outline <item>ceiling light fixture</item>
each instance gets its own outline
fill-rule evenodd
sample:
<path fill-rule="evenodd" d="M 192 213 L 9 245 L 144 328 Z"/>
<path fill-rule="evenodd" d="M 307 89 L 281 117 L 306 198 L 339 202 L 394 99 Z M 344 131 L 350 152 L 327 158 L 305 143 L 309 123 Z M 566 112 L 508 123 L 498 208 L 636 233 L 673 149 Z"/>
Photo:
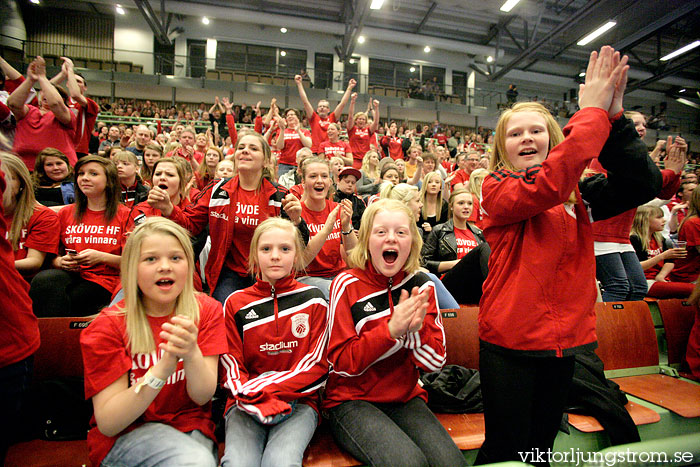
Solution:
<path fill-rule="evenodd" d="M 696 109 L 700 109 L 700 105 L 699 105 L 696 103 L 686 99 L 682 98 L 677 98 L 676 101 L 682 104 L 692 107 Z"/>
<path fill-rule="evenodd" d="M 41 4 L 40 3 L 40 1 L 38 0 L 30 0 L 31 3 L 37 5 Z"/>
<path fill-rule="evenodd" d="M 280 27 L 280 32 L 284 34 L 287 33 L 288 29 L 287 31 L 287 28 L 283 27 L 281 29 Z"/>
<path fill-rule="evenodd" d="M 416 68 L 412 66 L 413 67 L 410 67 L 409 71 L 412 73 L 416 71 Z"/>
<path fill-rule="evenodd" d="M 202 23 L 206 25 L 209 25 L 210 23 L 210 21 L 208 17 L 202 17 Z"/>
<path fill-rule="evenodd" d="M 580 72 L 578 76 L 580 77 L 584 77 L 586 76 L 586 72 Z"/>
<path fill-rule="evenodd" d="M 488 56 L 486 60 L 487 60 L 488 64 L 489 63 L 493 62 L 494 58 L 492 56 Z"/>
<path fill-rule="evenodd" d="M 682 89 L 681 90 L 680 88 L 679 93 L 685 93 L 686 91 L 686 89 L 684 88 Z"/>
<path fill-rule="evenodd" d="M 282 50 L 281 52 L 280 50 L 280 54 L 283 58 L 284 57 L 287 55 L 286 51 Z"/>
<path fill-rule="evenodd" d="M 429 53 L 431 50 L 432 49 L 428 46 L 425 46 L 423 50 L 424 50 L 425 53 Z"/>
<path fill-rule="evenodd" d="M 501 11 L 505 12 L 509 12 L 518 4 L 520 0 L 507 0 L 500 8 Z"/>
<path fill-rule="evenodd" d="M 661 58 L 660 57 L 660 61 L 667 61 L 691 50 L 699 46 L 700 46 L 700 40 L 697 40 Z"/>
<path fill-rule="evenodd" d="M 371 4 L 370 5 L 370 9 L 377 10 L 381 8 L 384 2 L 384 0 L 372 0 Z"/>
<path fill-rule="evenodd" d="M 603 34 L 618 24 L 614 21 L 609 21 L 598 28 L 577 42 L 577 46 L 584 46 L 590 43 Z"/>
<path fill-rule="evenodd" d="M 349 61 L 350 64 L 354 64 L 355 63 L 355 59 L 351 58 Z"/>
<path fill-rule="evenodd" d="M 358 43 L 361 44 L 365 43 L 365 37 L 361 35 L 358 38 Z"/>
<path fill-rule="evenodd" d="M 119 4 L 118 3 L 115 7 L 116 12 L 121 15 L 125 15 L 125 11 L 121 5 Z"/>

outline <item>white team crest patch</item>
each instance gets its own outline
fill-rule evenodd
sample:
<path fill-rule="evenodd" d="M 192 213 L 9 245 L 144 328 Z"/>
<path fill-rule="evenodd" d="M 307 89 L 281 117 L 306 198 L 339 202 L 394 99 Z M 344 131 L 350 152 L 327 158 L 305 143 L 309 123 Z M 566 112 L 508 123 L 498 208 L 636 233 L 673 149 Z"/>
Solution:
<path fill-rule="evenodd" d="M 309 315 L 305 313 L 300 313 L 293 316 L 291 320 L 291 327 L 292 333 L 295 337 L 299 338 L 303 338 L 307 336 L 309 332 Z"/>

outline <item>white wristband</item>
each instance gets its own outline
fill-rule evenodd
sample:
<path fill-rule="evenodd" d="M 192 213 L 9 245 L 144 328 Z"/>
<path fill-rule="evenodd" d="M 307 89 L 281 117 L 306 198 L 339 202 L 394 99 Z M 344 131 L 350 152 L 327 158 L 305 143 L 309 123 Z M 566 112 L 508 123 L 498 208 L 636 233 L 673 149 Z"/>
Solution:
<path fill-rule="evenodd" d="M 155 377 L 152 373 L 151 368 L 149 368 L 142 379 L 141 382 L 136 385 L 135 389 L 135 393 L 139 393 L 142 387 L 146 385 L 154 389 L 159 390 L 165 385 L 166 381 L 162 379 Z"/>

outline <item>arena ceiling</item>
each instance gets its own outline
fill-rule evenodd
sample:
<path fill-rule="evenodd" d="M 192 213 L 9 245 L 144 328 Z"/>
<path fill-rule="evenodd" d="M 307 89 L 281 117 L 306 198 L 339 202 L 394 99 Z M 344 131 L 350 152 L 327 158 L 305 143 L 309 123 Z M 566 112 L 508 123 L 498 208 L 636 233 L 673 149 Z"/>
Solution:
<path fill-rule="evenodd" d="M 700 0 L 522 0 L 508 14 L 499 10 L 505 0 L 386 0 L 379 10 L 370 9 L 370 0 L 193 0 L 183 1 L 151 1 L 152 9 L 159 10 L 163 4 L 167 13 L 190 14 L 195 10 L 215 17 L 244 12 L 290 17 L 292 28 L 295 20 L 311 24 L 336 26 L 338 41 L 336 51 L 341 59 L 352 54 L 358 36 L 365 30 L 379 30 L 404 38 L 411 34 L 418 44 L 423 38 L 462 43 L 471 60 L 470 67 L 491 81 L 507 81 L 503 76 L 510 70 L 530 71 L 559 76 L 577 77 L 584 69 L 590 50 L 607 43 L 628 54 L 633 70 L 628 90 L 642 89 L 666 93 L 670 97 L 693 97 L 697 100 L 700 89 L 700 47 L 670 60 L 660 61 L 663 56 L 700 38 Z M 62 2 L 62 7 L 89 8 L 104 13 L 113 14 L 114 1 L 104 0 Z M 617 25 L 587 46 L 578 46 L 577 41 L 608 21 L 615 21 Z M 125 6 L 143 4 L 147 0 L 123 0 Z M 487 62 L 487 50 L 493 50 L 494 62 Z"/>

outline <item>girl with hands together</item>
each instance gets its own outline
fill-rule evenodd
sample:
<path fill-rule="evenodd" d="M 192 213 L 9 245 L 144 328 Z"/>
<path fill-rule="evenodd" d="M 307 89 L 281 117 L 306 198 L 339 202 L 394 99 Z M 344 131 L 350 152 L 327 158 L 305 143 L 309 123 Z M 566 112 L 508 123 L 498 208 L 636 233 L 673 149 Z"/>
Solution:
<path fill-rule="evenodd" d="M 426 393 L 418 383 L 419 371 L 439 371 L 445 360 L 444 332 L 437 308 L 435 286 L 427 275 L 419 271 L 419 258 L 422 240 L 415 222 L 414 212 L 403 202 L 392 199 L 380 199 L 369 206 L 364 212 L 356 246 L 351 250 L 348 259 L 352 269 L 338 274 L 331 286 L 328 357 L 332 370 L 327 381 L 323 408 L 329 412 L 331 431 L 337 443 L 363 463 L 369 465 L 418 465 L 453 466 L 466 465 L 465 460 L 451 438 L 426 405 Z"/>
<path fill-rule="evenodd" d="M 211 400 L 217 385 L 217 368 L 219 355 L 227 352 L 224 320 L 221 305 L 213 299 L 195 292 L 193 286 L 194 255 L 188 233 L 171 221 L 160 217 L 151 217 L 133 231 L 126 244 L 122 260 L 124 299 L 112 307 L 103 310 L 81 335 L 81 341 L 85 372 L 85 393 L 93 400 L 94 414 L 87 440 L 93 465 L 199 465 L 212 467 L 217 465 L 214 424 L 211 418 Z"/>

